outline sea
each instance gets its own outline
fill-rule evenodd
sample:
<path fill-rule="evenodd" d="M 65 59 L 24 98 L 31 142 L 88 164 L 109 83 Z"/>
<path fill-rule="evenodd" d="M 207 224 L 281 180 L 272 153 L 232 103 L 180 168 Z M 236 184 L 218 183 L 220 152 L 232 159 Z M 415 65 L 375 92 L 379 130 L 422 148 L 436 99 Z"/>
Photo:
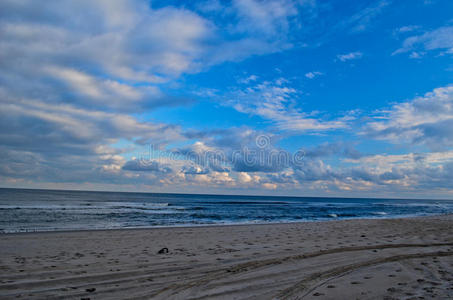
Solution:
<path fill-rule="evenodd" d="M 453 200 L 428 200 L 349 198 L 286 197 L 225 195 L 177 194 L 110 192 L 48 190 L 17 189 L 0 189 L 0 233 L 105 229 L 136 228 L 239 224 L 282 223 L 293 222 L 367 218 L 389 218 L 436 215 L 453 213 Z"/>

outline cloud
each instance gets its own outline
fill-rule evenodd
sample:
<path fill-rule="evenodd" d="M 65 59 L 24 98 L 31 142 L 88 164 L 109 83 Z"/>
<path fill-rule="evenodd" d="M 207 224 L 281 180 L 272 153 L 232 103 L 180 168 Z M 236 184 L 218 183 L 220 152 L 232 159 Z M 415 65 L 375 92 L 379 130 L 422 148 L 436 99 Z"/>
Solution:
<path fill-rule="evenodd" d="M 350 31 L 353 33 L 361 32 L 367 30 L 367 29 L 372 21 L 374 19 L 380 14 L 381 14 L 384 9 L 385 8 L 390 5 L 390 1 L 379 1 L 369 6 L 355 14 L 345 21 L 345 23 L 352 27 L 351 28 Z"/>
<path fill-rule="evenodd" d="M 305 158 L 309 159 L 325 157 L 333 156 L 340 157 L 353 158 L 357 159 L 363 156 L 363 154 L 356 150 L 350 143 L 337 142 L 335 143 L 324 143 L 312 148 L 304 149 Z"/>
<path fill-rule="evenodd" d="M 286 33 L 291 25 L 288 18 L 296 18 L 298 5 L 290 1 L 268 1 L 264 3 L 252 1 L 236 2 L 230 19 L 226 23 L 215 24 L 213 15 L 203 16 L 182 7 L 167 6 L 154 8 L 146 1 L 63 1 L 39 4 L 33 1 L 7 1 L 0 3 L 1 18 L 0 25 L 1 46 L 0 57 L 0 83 L 16 96 L 30 97 L 40 95 L 50 101 L 79 103 L 84 106 L 96 105 L 101 108 L 135 112 L 160 106 L 182 105 L 189 100 L 171 96 L 171 89 L 166 89 L 166 94 L 162 92 L 162 86 L 186 73 L 195 73 L 225 61 L 237 61 L 253 55 L 271 53 L 290 47 Z M 250 25 L 243 26 L 251 20 L 255 21 L 256 28 L 252 30 Z"/>
<path fill-rule="evenodd" d="M 201 54 L 203 41 L 210 36 L 212 30 L 208 21 L 187 10 L 172 8 L 153 10 L 143 1 L 103 1 L 95 2 L 83 1 L 62 1 L 56 5 L 49 3 L 39 5 L 32 1 L 18 3 L 14 1 L 3 2 L 2 9 L 4 14 L 2 30 L 2 38 L 7 55 L 12 56 L 14 49 L 22 51 L 22 58 L 42 57 L 47 62 L 49 58 L 58 63 L 77 63 L 83 66 L 93 65 L 98 70 L 124 80 L 155 82 L 164 79 L 158 73 L 166 76 L 179 74 L 193 68 L 197 58 Z M 90 15 L 83 12 L 87 10 L 91 11 Z M 14 18 L 15 14 L 21 18 Z"/>
<path fill-rule="evenodd" d="M 203 138 L 203 141 L 198 141 L 183 148 L 179 148 L 171 149 L 171 154 L 194 163 L 197 169 L 233 173 L 241 172 L 246 173 L 267 173 L 280 172 L 302 163 L 305 154 L 301 151 L 293 153 L 283 149 L 277 145 L 281 137 L 273 134 L 255 130 L 243 127 L 245 128 L 232 128 L 209 135 L 197 135 Z"/>
<path fill-rule="evenodd" d="M 310 113 L 306 113 L 294 108 L 299 92 L 295 89 L 289 86 L 289 82 L 282 77 L 273 81 L 264 81 L 248 87 L 244 89 L 235 89 L 228 95 L 229 99 L 225 104 L 233 107 L 240 112 L 259 116 L 265 119 L 272 121 L 279 129 L 287 131 L 322 131 L 346 128 L 350 115 L 345 117 L 332 120 L 325 120 L 320 117 L 316 118 Z"/>
<path fill-rule="evenodd" d="M 362 58 L 363 54 L 363 53 L 358 51 L 356 52 L 352 52 L 345 54 L 341 54 L 337 55 L 337 59 L 338 59 L 343 62 L 350 61 L 348 60 L 353 60 Z"/>
<path fill-rule="evenodd" d="M 183 173 L 186 174 L 197 175 L 201 175 L 208 174 L 210 170 L 206 168 L 204 169 L 197 166 L 184 166 L 182 170 Z"/>
<path fill-rule="evenodd" d="M 122 166 L 123 171 L 124 170 L 129 171 L 136 171 L 153 172 L 168 173 L 172 172 L 172 170 L 169 166 L 160 164 L 156 161 L 149 160 L 133 159 L 128 161 Z"/>
<path fill-rule="evenodd" d="M 237 61 L 253 55 L 270 53 L 290 47 L 287 33 L 296 22 L 299 5 L 295 2 L 236 2 L 229 18 L 218 24 L 215 15 L 201 14 L 183 7 L 150 5 L 148 1 L 75 1 L 65 0 L 56 2 L 12 1 L 7 0 L 0 2 L 0 107 L 2 112 L 0 133 L 1 149 L 10 160 L 5 160 L 2 168 L 3 176 L 33 178 L 37 181 L 63 181 L 84 182 L 88 180 L 131 183 L 135 177 L 138 182 L 159 182 L 152 170 L 166 170 L 152 163 L 145 166 L 142 161 L 135 161 L 122 158 L 132 148 L 149 143 L 164 148 L 168 143 L 186 141 L 188 137 L 179 126 L 148 121 L 144 115 L 156 107 L 182 105 L 192 100 L 173 95 L 171 84 L 183 74 L 198 72 L 225 61 Z M 209 175 L 229 181 L 223 174 L 230 170 L 224 166 L 208 160 Z M 173 164 L 162 180 L 178 182 L 182 167 Z M 253 29 L 244 26 L 248 20 L 260 20 Z M 249 83 L 258 78 L 248 77 Z M 253 5 L 254 11 L 246 11 Z"/>
<path fill-rule="evenodd" d="M 406 25 L 408 26 L 403 26 L 398 28 L 394 30 L 394 34 L 404 34 L 415 31 L 421 28 L 417 25 Z"/>
<path fill-rule="evenodd" d="M 187 147 L 172 150 L 172 153 L 183 156 L 197 165 L 204 170 L 208 169 L 218 172 L 228 172 L 232 171 L 239 172 L 273 172 L 284 169 L 289 167 L 292 159 L 291 154 L 281 149 L 276 148 L 273 144 L 272 135 L 260 133 L 250 129 L 233 129 L 235 128 L 223 132 L 216 137 L 206 138 L 204 142 L 198 141 Z"/>
<path fill-rule="evenodd" d="M 319 11 L 318 14 L 324 13 L 322 22 L 320 22 L 318 17 L 315 27 L 318 27 L 324 24 L 326 25 L 324 37 L 322 35 L 321 40 L 325 42 L 326 40 L 333 39 L 339 34 L 357 34 L 362 33 L 368 30 L 372 27 L 376 20 L 391 3 L 390 1 L 373 1 L 371 4 L 362 2 L 360 3 L 341 3 L 332 2 L 327 5 L 316 5 Z M 354 12 L 352 14 L 345 16 L 342 14 L 338 14 L 338 11 L 344 11 L 346 8 Z M 333 14 L 328 15 L 329 12 Z M 338 16 L 341 16 L 338 20 Z"/>
<path fill-rule="evenodd" d="M 23 180 L 30 179 L 34 182 L 70 182 L 74 183 L 87 182 L 105 182 L 126 184 L 132 180 L 129 178 L 124 178 L 119 174 L 125 161 L 122 155 L 127 150 L 127 145 L 152 143 L 164 145 L 169 142 L 184 139 L 178 126 L 138 121 L 129 115 L 78 108 L 69 104 L 56 105 L 35 99 L 14 98 L 1 93 L 0 109 L 2 113 L 0 120 L 0 137 L 1 141 L 0 152 L 6 153 L 0 171 L 0 177 L 19 178 Z M 122 147 L 112 146 L 120 140 L 126 141 L 126 145 Z"/>
<path fill-rule="evenodd" d="M 431 31 L 429 31 L 421 35 L 412 36 L 405 39 L 403 43 L 402 47 L 393 52 L 392 55 L 409 52 L 416 53 L 416 52 L 425 51 L 441 50 L 450 51 L 453 49 L 453 26 L 444 26 Z"/>
<path fill-rule="evenodd" d="M 450 85 L 445 87 L 437 88 L 421 97 L 417 97 L 411 101 L 395 104 L 389 110 L 381 111 L 376 121 L 368 123 L 364 134 L 374 138 L 383 139 L 399 143 L 404 142 L 415 144 L 422 144 L 427 146 L 432 149 L 442 149 L 453 146 L 453 86 Z"/>
<path fill-rule="evenodd" d="M 413 52 L 408 56 L 412 59 L 418 59 L 422 58 L 425 53 L 423 52 Z"/>
<path fill-rule="evenodd" d="M 248 84 L 257 80 L 258 78 L 259 77 L 255 75 L 251 75 L 245 78 L 243 78 L 237 81 L 240 83 L 243 84 Z"/>
<path fill-rule="evenodd" d="M 309 72 L 305 74 L 305 77 L 310 79 L 314 79 L 314 78 L 325 74 L 321 73 L 323 72 L 314 71 L 313 72 Z"/>
<path fill-rule="evenodd" d="M 260 1 L 252 0 L 237 0 L 233 2 L 234 7 L 237 11 L 240 21 L 236 29 L 236 30 L 244 32 L 251 32 L 269 35 L 275 35 L 281 32 L 287 32 L 289 28 L 289 22 L 291 22 L 291 18 L 297 16 L 299 3 L 298 1 L 284 0 L 285 1 L 271 0 Z"/>
<path fill-rule="evenodd" d="M 444 152 L 420 153 L 411 153 L 399 155 L 385 155 L 381 154 L 372 156 L 363 157 L 356 160 L 347 160 L 361 166 L 364 175 L 363 178 L 374 184 L 395 186 L 400 185 L 403 190 L 415 190 L 422 191 L 425 189 L 447 190 L 452 190 L 451 184 L 448 184 L 453 178 L 452 166 L 453 162 L 453 151 L 448 151 Z"/>
<path fill-rule="evenodd" d="M 55 105 L 70 103 L 81 108 L 128 112 L 139 112 L 161 106 L 183 105 L 190 100 L 168 95 L 162 92 L 161 85 L 185 72 L 193 72 L 204 64 L 200 60 L 207 50 L 204 44 L 207 39 L 213 38 L 213 25 L 207 20 L 187 10 L 168 7 L 155 10 L 150 8 L 146 1 L 88 1 L 80 0 L 38 4 L 33 1 L 2 1 L 0 5 L 1 16 L 0 25 L 1 46 L 0 57 L 0 83 L 4 88 L 4 92 L 11 96 L 44 100 Z"/>
<path fill-rule="evenodd" d="M 271 0 L 236 0 L 227 7 L 223 1 L 208 1 L 206 5 L 187 3 L 171 6 L 164 2 L 134 1 L 15 1 L 4 0 L 0 4 L 0 180 L 4 186 L 12 182 L 25 186 L 44 184 L 66 187 L 79 184 L 77 188 L 102 186 L 149 190 L 161 189 L 198 192 L 234 189 L 250 192 L 268 190 L 335 193 L 342 191 L 390 192 L 432 190 L 450 192 L 453 174 L 452 143 L 452 89 L 447 86 L 407 102 L 395 104 L 368 123 L 362 134 L 367 138 L 421 145 L 434 149 L 439 152 L 422 153 L 366 155 L 356 150 L 351 143 L 338 142 L 324 143 L 293 153 L 279 146 L 288 134 L 317 134 L 351 128 L 355 116 L 348 112 L 340 116 L 303 109 L 305 93 L 288 78 L 269 79 L 264 75 L 247 73 L 225 92 L 213 88 L 201 90 L 196 96 L 209 97 L 240 112 L 260 118 L 259 130 L 247 127 L 200 130 L 186 130 L 176 125 L 153 121 L 153 108 L 184 105 L 194 100 L 183 95 L 185 75 L 197 73 L 224 62 L 236 62 L 253 56 L 273 53 L 304 45 L 309 36 L 325 31 L 332 36 L 340 32 L 354 34 L 367 30 L 391 2 L 383 1 L 358 6 L 350 17 L 334 14 L 343 20 L 323 16 L 323 23 L 317 15 L 332 9 L 315 1 Z M 414 35 L 404 40 L 401 50 L 416 58 L 434 50 L 451 51 L 451 28 L 446 26 L 421 34 L 414 25 L 398 28 L 398 34 Z M 159 157 L 142 157 L 133 153 L 151 144 Z M 363 54 L 357 51 L 338 55 L 337 60 L 344 62 L 361 58 Z M 309 80 L 324 75 L 317 70 L 304 74 Z"/>

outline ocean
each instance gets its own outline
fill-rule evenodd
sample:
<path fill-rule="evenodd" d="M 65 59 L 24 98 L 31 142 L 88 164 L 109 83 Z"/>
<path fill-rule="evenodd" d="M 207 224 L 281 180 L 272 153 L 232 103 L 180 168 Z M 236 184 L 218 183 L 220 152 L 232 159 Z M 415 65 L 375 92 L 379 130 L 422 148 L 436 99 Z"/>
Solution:
<path fill-rule="evenodd" d="M 0 189 L 0 233 L 71 230 L 137 228 L 172 226 L 269 223 L 333 220 L 338 219 L 373 218 L 388 218 L 432 215 L 453 213 L 453 200 L 417 200 L 383 199 L 284 197 L 176 194 L 104 192 L 47 190 L 13 189 Z"/>

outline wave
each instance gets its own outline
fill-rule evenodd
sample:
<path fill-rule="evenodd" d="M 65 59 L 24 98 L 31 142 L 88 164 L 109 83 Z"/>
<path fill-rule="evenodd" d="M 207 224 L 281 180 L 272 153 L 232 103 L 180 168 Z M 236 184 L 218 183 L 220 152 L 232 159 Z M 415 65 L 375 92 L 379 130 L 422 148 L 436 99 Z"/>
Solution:
<path fill-rule="evenodd" d="M 243 204 L 265 204 L 263 205 L 272 204 L 283 204 L 287 205 L 292 203 L 291 202 L 279 201 L 211 201 L 213 202 L 204 201 L 199 203 L 212 205 L 215 204 L 224 204 L 228 205 Z"/>
<path fill-rule="evenodd" d="M 378 215 L 386 215 L 389 213 L 383 212 L 374 212 L 371 214 Z"/>

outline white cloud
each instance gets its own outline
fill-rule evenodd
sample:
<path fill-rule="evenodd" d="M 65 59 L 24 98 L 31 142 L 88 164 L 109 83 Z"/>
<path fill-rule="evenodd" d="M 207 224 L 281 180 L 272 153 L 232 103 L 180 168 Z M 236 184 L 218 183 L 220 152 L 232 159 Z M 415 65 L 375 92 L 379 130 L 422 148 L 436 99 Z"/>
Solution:
<path fill-rule="evenodd" d="M 103 79 L 95 77 L 82 71 L 69 68 L 51 66 L 43 69 L 43 73 L 63 83 L 65 89 L 78 96 L 80 100 L 81 104 L 90 105 L 97 103 L 99 107 L 103 108 L 107 107 L 119 109 L 123 111 L 134 110 L 139 106 L 145 105 L 145 100 L 147 106 L 159 105 L 159 101 L 165 97 L 158 87 L 151 85 L 146 85 L 134 86 L 110 79 Z"/>
<path fill-rule="evenodd" d="M 444 26 L 431 31 L 429 31 L 421 35 L 412 36 L 405 39 L 403 43 L 402 47 L 394 51 L 392 55 L 413 51 L 419 52 L 422 51 L 427 51 L 440 50 L 451 51 L 453 48 L 453 26 Z"/>
<path fill-rule="evenodd" d="M 291 26 L 288 18 L 297 16 L 297 5 L 291 2 L 270 1 L 265 3 L 250 1 L 236 2 L 230 24 L 223 24 L 221 29 L 209 19 L 187 9 L 168 6 L 156 9 L 152 8 L 147 1 L 90 1 L 86 0 L 37 3 L 33 1 L 6 1 L 0 3 L 0 34 L 1 38 L 0 57 L 2 64 L 0 71 L 0 82 L 17 96 L 34 97 L 39 93 L 58 102 L 70 97 L 73 103 L 78 101 L 86 106 L 88 96 L 92 101 L 101 101 L 105 108 L 124 109 L 128 105 L 132 111 L 131 100 L 137 102 L 136 110 L 142 109 L 140 105 L 153 106 L 179 104 L 181 100 L 163 95 L 159 90 L 161 84 L 171 81 L 184 73 L 194 73 L 225 61 L 238 61 L 251 55 L 269 53 L 290 47 L 285 32 L 279 30 Z M 260 29 L 249 31 L 250 26 L 242 27 L 249 20 L 258 20 L 256 24 Z M 243 34 L 232 36 L 231 31 L 245 30 Z M 121 99 L 126 102 L 122 107 Z M 250 12 L 247 7 L 254 7 Z M 48 76 L 42 77 L 43 71 Z"/>
<path fill-rule="evenodd" d="M 337 59 L 338 59 L 343 62 L 350 61 L 348 60 L 353 60 L 357 59 L 362 58 L 363 54 L 363 53 L 358 51 L 356 52 L 352 52 L 345 54 L 341 54 L 337 55 Z"/>
<path fill-rule="evenodd" d="M 347 29 L 351 33 L 360 33 L 366 31 L 372 24 L 373 20 L 377 18 L 384 10 L 390 3 L 389 1 L 384 0 L 375 2 L 369 5 L 364 8 L 362 8 L 357 12 L 351 16 L 342 21 L 334 27 L 341 30 Z M 359 4 L 356 5 L 359 6 Z"/>
<path fill-rule="evenodd" d="M 270 35 L 275 35 L 281 32 L 286 32 L 289 28 L 290 17 L 298 16 L 298 5 L 297 1 L 287 0 L 280 1 L 278 0 L 266 0 L 262 1 L 250 0 L 235 0 L 233 4 L 241 20 L 236 29 L 237 30 L 245 32 L 252 32 Z"/>
<path fill-rule="evenodd" d="M 314 72 L 309 72 L 305 74 L 305 77 L 311 79 L 312 79 L 318 76 L 325 75 L 321 72 L 317 71 L 312 71 Z"/>
<path fill-rule="evenodd" d="M 379 1 L 375 6 L 374 4 L 361 11 L 355 15 L 350 19 L 350 22 L 356 24 L 352 28 L 353 33 L 354 32 L 360 32 L 366 30 L 369 25 L 374 18 L 382 12 L 384 8 L 388 6 L 391 3 L 388 1 L 382 0 L 384 1 Z"/>
<path fill-rule="evenodd" d="M 372 168 L 377 171 L 382 172 L 386 172 L 391 171 L 396 166 L 403 168 L 413 168 L 420 163 L 432 165 L 439 165 L 451 162 L 453 162 L 453 151 L 447 151 L 443 152 L 417 153 L 400 154 L 392 155 L 385 154 L 381 154 L 369 156 L 365 156 L 360 158 L 354 159 L 346 158 L 345 161 L 354 163 L 364 167 Z"/>
<path fill-rule="evenodd" d="M 241 90 L 236 90 L 230 95 L 230 99 L 226 104 L 233 106 L 235 109 L 241 112 L 259 116 L 265 119 L 271 120 L 277 127 L 283 130 L 294 131 L 322 131 L 336 129 L 347 128 L 347 124 L 351 117 L 349 116 L 333 120 L 324 120 L 320 117 L 315 119 L 312 114 L 306 113 L 294 108 L 295 100 L 299 92 L 293 88 L 287 85 L 287 80 L 281 78 L 273 81 L 274 82 L 265 81 Z"/>
<path fill-rule="evenodd" d="M 400 143 L 404 141 L 409 143 L 424 144 L 432 148 L 439 148 L 453 146 L 453 86 L 450 85 L 445 87 L 437 88 L 421 97 L 418 97 L 408 102 L 394 104 L 390 109 L 380 112 L 377 120 L 369 123 L 365 132 L 368 135 L 376 138 L 388 140 Z"/>
<path fill-rule="evenodd" d="M 422 52 L 414 52 L 416 51 L 413 52 L 408 56 L 412 59 L 419 59 L 423 57 L 424 53 Z"/>
<path fill-rule="evenodd" d="M 12 56 L 19 48 L 22 53 L 21 59 L 31 59 L 40 56 L 39 62 L 47 61 L 85 65 L 93 65 L 101 68 L 105 72 L 122 79 L 155 82 L 161 80 L 159 73 L 165 76 L 177 75 L 195 67 L 203 49 L 203 41 L 212 34 L 212 28 L 209 22 L 187 10 L 171 8 L 151 10 L 144 1 L 82 1 L 63 1 L 55 5 L 49 3 L 39 4 L 33 1 L 3 3 L 4 14 L 13 14 L 18 10 L 25 10 L 20 12 L 25 17 L 20 19 L 4 18 L 2 24 L 3 55 Z M 26 16 L 31 10 L 36 17 Z"/>
<path fill-rule="evenodd" d="M 257 80 L 258 78 L 258 76 L 252 74 L 252 75 L 249 76 L 245 78 L 238 80 L 239 83 L 244 84 L 250 84 L 248 83 L 253 82 Z"/>
<path fill-rule="evenodd" d="M 406 25 L 408 26 L 403 26 L 396 29 L 394 31 L 395 34 L 402 34 L 412 32 L 417 30 L 420 29 L 420 26 L 416 25 Z"/>
<path fill-rule="evenodd" d="M 79 151 L 83 148 L 90 152 L 96 152 L 99 146 L 109 144 L 121 138 L 144 143 L 152 141 L 156 143 L 162 143 L 182 139 L 179 127 L 147 122 L 140 122 L 131 116 L 124 114 L 113 113 L 79 108 L 68 104 L 55 105 L 35 99 L 28 99 L 10 98 L 2 94 L 3 100 L 0 104 L 3 116 L 2 121 L 2 142 L 3 146 L 33 148 L 38 152 L 54 151 L 58 152 Z M 28 126 L 31 122 L 34 126 Z"/>

